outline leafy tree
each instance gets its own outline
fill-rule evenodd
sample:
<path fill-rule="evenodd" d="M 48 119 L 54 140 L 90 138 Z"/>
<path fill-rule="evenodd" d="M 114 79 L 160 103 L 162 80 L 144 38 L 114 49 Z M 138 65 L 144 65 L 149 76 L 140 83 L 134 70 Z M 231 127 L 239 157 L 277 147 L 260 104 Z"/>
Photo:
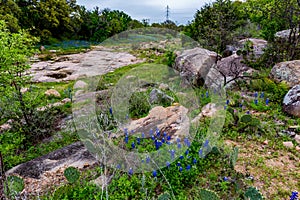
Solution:
<path fill-rule="evenodd" d="M 5 1 L 0 1 L 0 20 L 4 20 L 7 24 L 8 25 L 8 29 L 13 32 L 17 32 L 20 28 L 18 19 L 17 17 L 21 14 L 21 10 L 16 3 L 12 0 L 9 0 Z"/>
<path fill-rule="evenodd" d="M 226 45 L 232 43 L 233 39 L 232 32 L 239 27 L 245 25 L 247 17 L 241 9 L 241 2 L 233 2 L 229 0 L 218 0 L 211 4 L 207 4 L 195 13 L 195 18 L 189 26 L 185 30 L 192 38 L 200 42 L 204 47 L 215 51 L 220 53 L 226 49 Z"/>

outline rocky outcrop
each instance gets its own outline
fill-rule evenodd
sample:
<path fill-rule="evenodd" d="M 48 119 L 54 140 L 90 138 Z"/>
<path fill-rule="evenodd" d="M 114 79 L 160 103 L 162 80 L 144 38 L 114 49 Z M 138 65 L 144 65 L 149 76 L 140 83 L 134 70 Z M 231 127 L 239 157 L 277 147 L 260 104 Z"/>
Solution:
<path fill-rule="evenodd" d="M 291 29 L 286 29 L 288 30 L 283 30 L 276 33 L 275 32 L 275 37 L 279 39 L 281 39 L 287 41 L 289 39 L 290 35 L 291 35 Z M 292 34 L 294 34 L 298 35 L 299 33 L 299 29 L 292 30 L 294 31 Z"/>
<path fill-rule="evenodd" d="M 287 113 L 293 116 L 300 117 L 300 85 L 296 85 L 288 92 L 284 98 L 283 103 L 283 110 Z"/>
<path fill-rule="evenodd" d="M 142 62 L 142 60 L 139 60 L 134 56 L 128 53 L 120 52 L 115 52 L 111 49 L 101 48 L 99 47 L 86 53 L 75 54 L 64 56 L 59 57 L 55 60 L 38 62 L 32 64 L 29 72 L 32 76 L 32 82 L 56 82 L 78 80 L 76 79 L 87 77 L 105 74 L 118 68 L 131 64 Z"/>
<path fill-rule="evenodd" d="M 180 137 L 186 137 L 189 132 L 189 125 L 190 127 L 189 119 L 187 115 L 188 111 L 189 110 L 182 106 L 171 106 L 165 108 L 161 106 L 158 106 L 151 109 L 148 116 L 132 121 L 130 125 L 126 128 L 130 131 L 134 130 L 134 132 L 140 132 L 138 133 L 144 132 L 146 137 L 150 137 L 149 130 L 153 130 L 155 131 L 157 127 L 161 132 L 165 132 L 173 138 Z"/>
<path fill-rule="evenodd" d="M 22 164 L 15 167 L 6 172 L 7 175 L 12 174 L 17 174 L 25 178 L 29 177 L 30 178 L 38 179 L 42 179 L 45 172 L 52 172 L 56 171 L 61 168 L 65 168 L 71 166 L 78 168 L 83 168 L 88 165 L 91 166 L 97 163 L 97 161 L 88 151 L 80 141 L 60 149 L 43 156 Z"/>
<path fill-rule="evenodd" d="M 243 47 L 247 41 L 250 41 L 252 43 L 253 47 L 253 53 L 255 57 L 255 58 L 259 58 L 264 52 L 264 50 L 267 46 L 268 42 L 266 40 L 253 38 L 245 38 L 247 39 L 240 40 L 239 43 L 240 48 L 244 48 Z"/>
<path fill-rule="evenodd" d="M 236 78 L 240 79 L 245 78 L 245 73 L 250 74 L 254 72 L 254 70 L 243 63 L 243 57 L 236 54 L 234 54 L 230 56 L 222 59 L 218 61 L 216 66 L 210 69 L 209 72 L 206 77 L 205 81 L 205 85 L 209 87 L 209 88 L 213 88 L 216 89 L 222 87 L 226 84 L 229 83 L 229 84 L 225 86 L 232 86 L 234 82 L 229 82 L 233 79 L 237 79 Z"/>
<path fill-rule="evenodd" d="M 185 78 L 191 83 L 194 85 L 199 86 L 204 84 L 204 81 L 209 71 L 215 64 L 217 60 L 217 53 L 201 48 L 193 48 L 195 49 L 190 49 L 182 51 L 183 52 L 178 52 L 177 55 L 174 68 L 179 71 L 181 76 Z"/>
<path fill-rule="evenodd" d="M 286 82 L 288 85 L 288 86 L 292 87 L 298 84 L 300 84 L 300 60 L 296 60 L 292 61 L 282 62 L 277 64 L 273 67 L 269 76 L 271 79 L 278 83 L 282 82 Z"/>

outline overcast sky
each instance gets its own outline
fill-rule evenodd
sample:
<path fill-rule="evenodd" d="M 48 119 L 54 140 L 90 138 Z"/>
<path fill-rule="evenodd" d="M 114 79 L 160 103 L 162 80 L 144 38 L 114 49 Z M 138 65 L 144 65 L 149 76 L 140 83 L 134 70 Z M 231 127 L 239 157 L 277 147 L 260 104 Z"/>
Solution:
<path fill-rule="evenodd" d="M 195 13 L 199 9 L 206 3 L 213 1 L 211 0 L 77 0 L 78 5 L 84 5 L 88 9 L 92 9 L 97 6 L 101 9 L 108 8 L 112 10 L 119 10 L 123 11 L 132 17 L 132 18 L 140 20 L 145 19 L 150 19 L 150 23 L 158 22 L 162 22 L 166 20 L 166 16 L 167 4 L 170 8 L 169 19 L 179 24 L 185 24 L 193 19 Z"/>

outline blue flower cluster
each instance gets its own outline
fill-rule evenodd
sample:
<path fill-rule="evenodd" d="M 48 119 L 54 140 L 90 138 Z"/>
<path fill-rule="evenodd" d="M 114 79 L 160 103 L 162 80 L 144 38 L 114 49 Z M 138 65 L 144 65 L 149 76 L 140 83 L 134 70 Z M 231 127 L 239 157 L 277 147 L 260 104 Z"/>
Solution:
<path fill-rule="evenodd" d="M 297 191 L 293 191 L 291 197 L 290 195 L 290 200 L 298 200 L 298 192 Z"/>

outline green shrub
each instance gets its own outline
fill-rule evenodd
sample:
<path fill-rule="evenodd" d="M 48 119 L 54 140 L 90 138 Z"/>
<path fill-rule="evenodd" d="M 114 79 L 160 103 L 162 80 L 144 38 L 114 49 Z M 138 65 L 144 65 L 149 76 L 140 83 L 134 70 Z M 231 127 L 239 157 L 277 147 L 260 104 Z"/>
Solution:
<path fill-rule="evenodd" d="M 80 172 L 74 167 L 69 167 L 67 168 L 66 168 L 64 172 L 64 176 L 65 176 L 69 183 L 74 183 L 78 180 L 80 176 Z"/>
<path fill-rule="evenodd" d="M 5 182 L 4 183 L 4 192 L 9 199 L 14 199 L 23 191 L 24 187 L 24 180 L 21 178 L 17 176 L 8 176 Z"/>

